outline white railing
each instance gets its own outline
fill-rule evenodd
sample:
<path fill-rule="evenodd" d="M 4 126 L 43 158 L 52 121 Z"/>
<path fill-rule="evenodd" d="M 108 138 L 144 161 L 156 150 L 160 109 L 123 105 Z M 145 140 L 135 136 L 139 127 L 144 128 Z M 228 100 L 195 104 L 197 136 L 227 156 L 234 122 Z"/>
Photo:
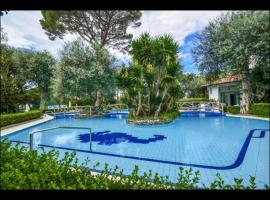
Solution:
<path fill-rule="evenodd" d="M 108 110 L 106 111 L 111 110 L 128 110 L 128 108 L 129 110 L 128 105 L 124 104 L 110 104 L 105 106 L 105 110 Z"/>
<path fill-rule="evenodd" d="M 177 102 L 179 110 L 192 111 L 213 111 L 224 112 L 223 109 L 224 104 L 217 102 Z"/>
<path fill-rule="evenodd" d="M 64 107 L 60 108 L 62 107 L 55 108 L 45 112 L 47 114 L 55 114 L 53 115 L 60 114 L 66 114 L 71 112 L 75 112 L 80 113 L 77 115 L 84 115 L 91 116 L 99 113 L 100 114 L 108 112 L 111 110 L 122 110 L 126 109 L 127 110 L 129 109 L 127 105 L 125 104 L 111 104 L 102 107 L 92 106 L 78 106 Z"/>

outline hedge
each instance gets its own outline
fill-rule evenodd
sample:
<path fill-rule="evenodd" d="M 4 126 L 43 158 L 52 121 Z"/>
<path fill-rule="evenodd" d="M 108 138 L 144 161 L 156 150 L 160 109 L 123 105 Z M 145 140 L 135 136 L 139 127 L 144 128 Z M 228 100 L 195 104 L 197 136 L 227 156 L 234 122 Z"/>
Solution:
<path fill-rule="evenodd" d="M 185 170 L 179 166 L 178 180 L 176 184 L 171 182 L 168 177 L 164 177 L 152 172 L 151 170 L 140 175 L 138 166 L 134 166 L 132 173 L 128 175 L 124 175 L 122 170 L 117 167 L 111 168 L 106 164 L 101 173 L 97 175 L 91 173 L 87 167 L 89 161 L 86 160 L 85 162 L 79 165 L 75 152 L 71 153 L 65 153 L 64 157 L 60 158 L 58 150 L 52 150 L 48 152 L 42 151 L 38 153 L 37 150 L 28 151 L 28 148 L 19 145 L 13 146 L 8 141 L 0 141 L 1 149 L 1 166 L 0 185 L 1 189 L 85 189 L 141 189 L 198 189 L 198 185 L 200 178 L 199 170 L 194 172 L 191 168 Z M 250 176 L 249 185 L 245 186 L 244 187 L 242 178 L 234 178 L 234 184 L 232 185 L 225 184 L 219 174 L 217 174 L 217 179 L 212 182 L 209 187 L 203 186 L 206 189 L 256 189 L 255 177 Z M 97 163 L 92 167 L 95 168 L 101 164 Z M 266 189 L 269 189 L 269 186 L 265 185 Z"/>
<path fill-rule="evenodd" d="M 240 112 L 240 106 L 224 106 L 224 112 L 227 112 L 233 114 L 239 114 Z"/>
<path fill-rule="evenodd" d="M 184 99 L 179 99 L 178 102 L 212 102 L 215 101 L 207 98 L 182 98 Z"/>
<path fill-rule="evenodd" d="M 249 114 L 251 114 L 261 117 L 266 117 L 266 118 L 268 117 L 269 119 L 270 115 L 270 103 L 255 103 L 251 105 L 249 112 Z"/>
<path fill-rule="evenodd" d="M 1 127 L 3 127 L 9 125 L 18 123 L 41 117 L 42 113 L 40 112 L 42 111 L 36 110 L 28 112 L 20 113 L 2 114 L 0 115 Z"/>
<path fill-rule="evenodd" d="M 254 116 L 269 118 L 270 116 L 270 104 L 268 103 L 252 103 L 249 110 L 249 114 L 256 115 Z M 224 108 L 224 112 L 227 112 L 233 114 L 239 114 L 240 112 L 240 106 L 225 106 Z"/>
<path fill-rule="evenodd" d="M 172 121 L 178 117 L 180 116 L 180 112 L 178 111 L 169 111 L 171 112 L 164 113 L 160 115 L 160 119 L 166 122 L 168 122 Z"/>

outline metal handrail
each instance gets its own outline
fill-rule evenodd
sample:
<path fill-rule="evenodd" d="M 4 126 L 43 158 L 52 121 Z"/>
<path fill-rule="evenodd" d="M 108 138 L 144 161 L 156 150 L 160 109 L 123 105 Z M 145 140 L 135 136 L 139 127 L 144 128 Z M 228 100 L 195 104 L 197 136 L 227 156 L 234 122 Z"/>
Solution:
<path fill-rule="evenodd" d="M 33 150 L 33 138 L 35 133 L 47 131 L 61 128 L 70 129 L 85 129 L 89 130 L 89 134 L 90 140 L 89 139 L 90 145 L 90 151 L 92 151 L 92 132 L 91 128 L 85 127 L 78 127 L 62 126 L 56 126 L 58 127 L 54 127 L 45 129 L 38 130 L 33 132 L 28 133 L 30 134 L 30 150 Z"/>

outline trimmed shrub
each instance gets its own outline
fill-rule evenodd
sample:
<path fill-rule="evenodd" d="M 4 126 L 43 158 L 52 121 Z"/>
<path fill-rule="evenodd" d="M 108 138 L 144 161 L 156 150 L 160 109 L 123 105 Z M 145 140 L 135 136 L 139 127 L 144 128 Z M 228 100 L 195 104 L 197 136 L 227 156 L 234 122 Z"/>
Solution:
<path fill-rule="evenodd" d="M 172 121 L 180 115 L 180 112 L 178 111 L 170 111 L 172 112 L 168 112 L 160 115 L 160 119 L 163 121 L 168 122 Z"/>
<path fill-rule="evenodd" d="M 178 102 L 213 102 L 214 100 L 206 98 L 182 98 L 184 99 L 179 99 Z"/>
<path fill-rule="evenodd" d="M 42 113 L 40 112 L 42 111 L 36 110 L 28 112 L 20 113 L 2 114 L 0 115 L 1 127 L 3 127 L 9 125 L 18 123 L 41 117 Z"/>
<path fill-rule="evenodd" d="M 240 106 L 225 106 L 224 108 L 224 112 L 227 112 L 231 114 L 239 114 L 240 112 Z"/>
<path fill-rule="evenodd" d="M 268 118 L 270 117 L 270 104 L 268 103 L 255 103 L 251 105 L 249 110 L 249 114 L 255 115 L 259 117 L 263 117 Z M 225 106 L 224 108 L 224 112 L 227 112 L 233 114 L 239 114 L 240 112 L 240 106 Z"/>
<path fill-rule="evenodd" d="M 135 165 L 134 169 L 130 175 L 124 175 L 122 170 L 117 167 L 111 168 L 106 164 L 101 173 L 97 175 L 90 173 L 88 166 L 88 159 L 79 166 L 75 151 L 72 153 L 65 153 L 63 158 L 59 158 L 59 151 L 53 150 L 47 152 L 43 151 L 39 153 L 36 150 L 32 151 L 28 151 L 26 147 L 21 146 L 18 144 L 14 147 L 8 142 L 4 141 L 0 141 L 1 146 L 0 151 L 1 156 L 0 165 L 1 172 L 0 177 L 0 185 L 1 189 L 87 189 L 133 189 L 137 190 L 148 189 L 198 189 L 198 184 L 200 179 L 200 175 L 199 171 L 193 172 L 192 168 L 186 169 L 179 167 L 178 179 L 176 184 L 172 183 L 167 176 L 165 177 L 159 175 L 149 170 L 149 172 L 144 172 L 143 175 L 139 175 L 139 168 Z M 234 184 L 232 185 L 225 184 L 224 180 L 217 173 L 217 179 L 212 182 L 209 187 L 204 186 L 205 189 L 256 189 L 255 177 L 250 177 L 249 183 L 248 187 L 243 185 L 243 179 L 239 178 L 234 178 Z M 94 169 L 101 164 L 97 163 L 93 166 Z M 266 185 L 267 190 L 270 187 Z"/>
<path fill-rule="evenodd" d="M 269 119 L 270 115 L 270 103 L 255 103 L 251 105 L 249 112 L 249 114 L 251 114 L 261 117 L 266 117 L 266 118 L 268 117 Z"/>

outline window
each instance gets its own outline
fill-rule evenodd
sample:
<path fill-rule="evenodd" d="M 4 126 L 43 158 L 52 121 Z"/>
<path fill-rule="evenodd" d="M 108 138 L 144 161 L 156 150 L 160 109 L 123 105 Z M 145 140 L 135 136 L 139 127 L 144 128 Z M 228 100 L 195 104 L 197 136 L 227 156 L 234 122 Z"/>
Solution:
<path fill-rule="evenodd" d="M 209 93 L 212 94 L 212 87 L 209 88 Z"/>
<path fill-rule="evenodd" d="M 219 101 L 221 102 L 219 103 L 225 103 L 226 105 L 225 93 L 220 93 L 219 97 L 220 97 Z"/>

